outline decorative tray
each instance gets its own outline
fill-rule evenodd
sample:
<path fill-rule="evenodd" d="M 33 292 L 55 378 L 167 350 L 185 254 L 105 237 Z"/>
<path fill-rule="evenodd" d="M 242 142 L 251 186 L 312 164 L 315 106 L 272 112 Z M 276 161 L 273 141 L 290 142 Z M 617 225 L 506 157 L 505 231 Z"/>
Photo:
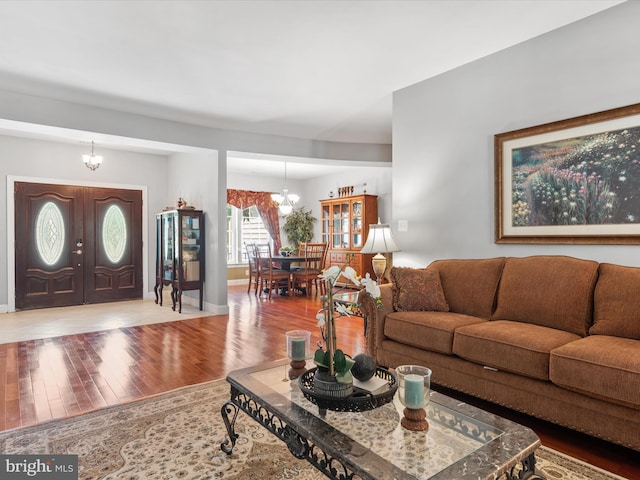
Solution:
<path fill-rule="evenodd" d="M 329 410 L 345 412 L 357 412 L 369 410 L 379 407 L 391 401 L 398 387 L 397 379 L 395 375 L 386 369 L 377 366 L 375 376 L 387 380 L 389 388 L 383 392 L 375 394 L 354 386 L 352 395 L 342 398 L 335 398 L 322 395 L 314 390 L 314 378 L 317 368 L 313 368 L 307 371 L 298 378 L 298 384 L 305 398 L 320 408 L 320 410 Z"/>

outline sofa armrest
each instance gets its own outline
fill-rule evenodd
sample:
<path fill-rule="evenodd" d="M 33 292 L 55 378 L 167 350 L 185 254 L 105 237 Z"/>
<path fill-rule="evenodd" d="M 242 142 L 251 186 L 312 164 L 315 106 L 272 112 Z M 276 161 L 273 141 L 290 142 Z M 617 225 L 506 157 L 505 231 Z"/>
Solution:
<path fill-rule="evenodd" d="M 393 295 L 392 284 L 388 283 L 380 286 L 380 290 L 382 299 L 382 305 L 377 307 L 375 299 L 364 290 L 361 291 L 358 297 L 358 302 L 360 309 L 365 317 L 365 331 L 367 352 L 375 359 L 377 359 L 376 353 L 377 349 L 381 344 L 384 337 L 384 322 L 387 314 L 393 312 Z"/>

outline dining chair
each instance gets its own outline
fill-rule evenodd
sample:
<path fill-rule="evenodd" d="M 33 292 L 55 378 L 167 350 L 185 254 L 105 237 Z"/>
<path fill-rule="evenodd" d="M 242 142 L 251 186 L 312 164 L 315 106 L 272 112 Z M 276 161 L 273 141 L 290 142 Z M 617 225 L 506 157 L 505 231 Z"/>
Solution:
<path fill-rule="evenodd" d="M 298 288 L 302 288 L 306 285 L 306 294 L 310 296 L 312 286 L 316 286 L 316 292 L 320 291 L 323 295 L 325 292 L 325 284 L 319 276 L 321 274 L 324 267 L 328 245 L 327 243 L 305 243 L 301 248 L 300 254 L 304 254 L 305 259 L 303 268 L 296 270 L 292 272 L 292 284 L 294 292 Z"/>
<path fill-rule="evenodd" d="M 307 242 L 300 242 L 298 245 L 297 250 L 296 252 L 297 256 L 303 256 L 304 254 L 304 250 L 306 243 Z M 304 265 L 299 265 L 299 261 L 295 263 L 291 264 L 289 268 L 292 273 L 298 270 L 302 270 L 304 267 Z"/>
<path fill-rule="evenodd" d="M 245 244 L 246 253 L 248 261 L 249 267 L 249 283 L 247 293 L 251 291 L 252 280 L 254 285 L 254 294 L 257 295 L 258 290 L 260 283 L 260 277 L 255 243 L 251 243 L 249 244 Z"/>
<path fill-rule="evenodd" d="M 273 289 L 287 288 L 290 293 L 292 290 L 291 279 L 291 275 L 289 271 L 276 268 L 273 263 L 270 244 L 256 244 L 256 255 L 258 262 L 258 269 L 260 281 L 260 288 L 261 292 L 268 291 L 268 297 L 270 300 Z"/>

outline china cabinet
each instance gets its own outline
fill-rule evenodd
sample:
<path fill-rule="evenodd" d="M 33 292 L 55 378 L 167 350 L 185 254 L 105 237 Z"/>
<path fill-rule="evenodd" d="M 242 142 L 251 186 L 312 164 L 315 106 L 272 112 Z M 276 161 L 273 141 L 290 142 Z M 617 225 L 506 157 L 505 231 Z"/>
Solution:
<path fill-rule="evenodd" d="M 328 243 L 327 262 L 327 267 L 335 265 L 343 267 L 347 264 L 355 269 L 359 276 L 363 276 L 367 273 L 376 278 L 372 268 L 372 254 L 361 254 L 360 250 L 366 241 L 369 229 L 369 225 L 377 223 L 377 196 L 364 194 L 352 196 L 345 196 L 321 201 L 321 241 Z"/>
<path fill-rule="evenodd" d="M 204 214 L 201 210 L 187 209 L 177 209 L 165 211 L 156 215 L 156 231 L 157 241 L 156 264 L 156 283 L 154 289 L 157 303 L 162 306 L 162 294 L 163 286 L 169 286 L 171 290 L 172 307 L 174 311 L 177 304 L 180 314 L 182 307 L 182 291 L 199 290 L 199 309 L 203 310 L 203 287 L 205 266 L 204 251 Z"/>

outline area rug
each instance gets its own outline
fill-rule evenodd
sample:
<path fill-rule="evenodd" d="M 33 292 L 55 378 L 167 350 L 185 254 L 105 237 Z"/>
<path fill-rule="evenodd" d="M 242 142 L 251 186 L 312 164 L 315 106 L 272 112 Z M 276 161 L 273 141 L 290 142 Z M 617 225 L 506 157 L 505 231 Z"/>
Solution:
<path fill-rule="evenodd" d="M 0 432 L 0 452 L 7 454 L 79 454 L 79 478 L 83 480 L 102 479 L 120 480 L 201 479 L 222 479 L 237 480 L 258 479 L 317 480 L 326 478 L 305 461 L 295 459 L 282 442 L 245 414 L 239 413 L 236 430 L 240 435 L 232 454 L 228 456 L 219 449 L 227 435 L 220 413 L 221 406 L 229 397 L 229 385 L 223 379 L 177 390 L 146 399 L 66 419 L 53 421 L 30 427 Z M 537 452 L 538 465 L 548 480 L 618 480 L 622 478 L 542 446 Z"/>

